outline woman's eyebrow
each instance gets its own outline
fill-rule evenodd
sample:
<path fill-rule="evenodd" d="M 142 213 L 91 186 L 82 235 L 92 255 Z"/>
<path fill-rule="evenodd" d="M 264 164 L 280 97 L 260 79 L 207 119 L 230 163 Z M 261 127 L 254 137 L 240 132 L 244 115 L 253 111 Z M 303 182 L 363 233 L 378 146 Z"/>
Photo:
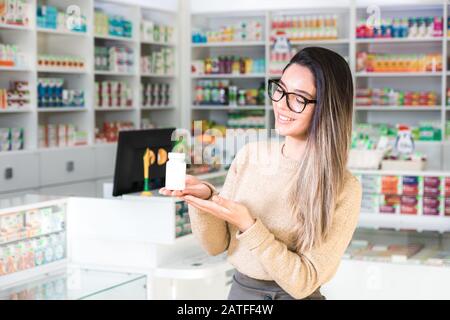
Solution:
<path fill-rule="evenodd" d="M 312 100 L 312 95 L 306 91 L 298 89 L 294 89 L 294 92 L 302 93 L 308 95 L 310 99 L 311 98 Z M 282 87 L 287 88 L 286 84 L 280 79 L 279 82 L 284 86 Z"/>

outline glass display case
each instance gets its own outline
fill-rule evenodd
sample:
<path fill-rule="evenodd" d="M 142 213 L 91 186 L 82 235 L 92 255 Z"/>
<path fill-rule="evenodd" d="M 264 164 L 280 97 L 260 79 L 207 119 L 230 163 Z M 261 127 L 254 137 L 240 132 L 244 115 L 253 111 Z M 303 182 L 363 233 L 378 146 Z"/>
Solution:
<path fill-rule="evenodd" d="M 450 267 L 450 232 L 443 233 L 430 231 L 397 230 L 381 229 L 358 228 L 355 233 L 351 242 L 345 253 L 345 258 L 354 260 L 378 262 L 403 263 L 410 264 L 439 266 Z"/>
<path fill-rule="evenodd" d="M 0 300 L 106 300 L 110 299 L 131 300 L 143 300 L 147 298 L 146 279 L 146 275 L 104 271 L 88 269 L 72 265 L 55 271 L 21 284 L 0 290 Z"/>
<path fill-rule="evenodd" d="M 67 202 L 65 198 L 53 197 L 34 195 L 28 195 L 9 199 L 0 200 L 0 283 L 4 283 L 5 277 L 29 270 L 49 265 L 66 259 L 66 218 Z"/>

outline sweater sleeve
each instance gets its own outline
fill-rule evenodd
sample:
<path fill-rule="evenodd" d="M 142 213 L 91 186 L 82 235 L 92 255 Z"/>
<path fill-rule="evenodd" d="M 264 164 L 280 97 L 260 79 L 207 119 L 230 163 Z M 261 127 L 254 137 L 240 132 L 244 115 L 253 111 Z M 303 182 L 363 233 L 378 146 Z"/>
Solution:
<path fill-rule="evenodd" d="M 301 299 L 310 295 L 319 287 L 330 280 L 337 270 L 341 259 L 352 237 L 357 225 L 360 209 L 362 193 L 361 185 L 355 177 L 351 176 L 347 182 L 336 206 L 331 229 L 327 238 L 318 246 L 303 254 L 299 254 L 289 250 L 286 244 L 276 239 L 273 234 L 264 225 L 259 219 L 244 233 L 236 232 L 236 238 L 251 251 L 260 262 L 268 274 L 288 293 L 296 299 Z"/>
<path fill-rule="evenodd" d="M 224 252 L 228 248 L 230 240 L 230 232 L 227 222 L 214 216 L 211 214 L 198 209 L 193 206 L 189 205 L 188 208 L 191 224 L 192 231 L 193 233 L 199 241 L 203 249 L 210 255 L 217 255 Z M 220 195 L 226 198 L 232 198 L 234 194 L 240 165 L 245 157 L 245 146 L 239 150 L 232 162 L 229 169 L 223 186 L 220 192 Z M 210 184 L 209 186 L 213 188 Z"/>

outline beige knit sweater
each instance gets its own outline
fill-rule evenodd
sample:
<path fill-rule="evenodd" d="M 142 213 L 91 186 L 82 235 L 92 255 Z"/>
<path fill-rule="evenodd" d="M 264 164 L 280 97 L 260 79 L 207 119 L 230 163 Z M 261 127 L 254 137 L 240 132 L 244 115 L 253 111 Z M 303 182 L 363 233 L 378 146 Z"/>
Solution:
<path fill-rule="evenodd" d="M 230 167 L 220 195 L 245 205 L 257 222 L 242 234 L 235 226 L 189 205 L 189 212 L 193 233 L 199 240 L 202 247 L 211 255 L 217 255 L 227 250 L 228 261 L 240 272 L 255 279 L 273 280 L 294 298 L 299 299 L 309 296 L 319 287 L 330 280 L 337 270 L 342 256 L 351 239 L 357 224 L 360 210 L 362 191 L 359 181 L 347 170 L 345 185 L 338 199 L 329 236 L 322 244 L 309 251 L 298 254 L 293 250 L 292 233 L 293 218 L 287 200 L 288 187 L 300 163 L 286 157 L 281 152 L 282 143 L 266 141 L 247 144 L 237 154 Z"/>

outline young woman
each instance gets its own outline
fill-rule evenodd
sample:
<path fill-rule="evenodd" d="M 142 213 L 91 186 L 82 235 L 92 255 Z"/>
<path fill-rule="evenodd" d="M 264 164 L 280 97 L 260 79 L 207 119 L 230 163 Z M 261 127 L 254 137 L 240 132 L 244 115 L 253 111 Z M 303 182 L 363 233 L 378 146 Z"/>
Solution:
<path fill-rule="evenodd" d="M 351 239 L 357 225 L 362 195 L 361 187 L 358 181 L 346 168 L 352 125 L 353 91 L 352 77 L 347 62 L 338 54 L 325 48 L 309 47 L 298 52 L 284 69 L 281 80 L 268 82 L 268 93 L 273 103 L 277 132 L 286 139 L 280 144 L 268 141 L 247 144 L 237 154 L 230 167 L 223 187 L 219 196 L 212 185 L 189 175 L 186 181 L 188 187 L 183 191 L 160 190 L 161 194 L 182 197 L 188 204 L 193 232 L 208 253 L 214 255 L 227 251 L 228 260 L 236 269 L 228 299 L 324 299 L 319 287 L 331 279 L 337 270 L 342 256 Z"/>

